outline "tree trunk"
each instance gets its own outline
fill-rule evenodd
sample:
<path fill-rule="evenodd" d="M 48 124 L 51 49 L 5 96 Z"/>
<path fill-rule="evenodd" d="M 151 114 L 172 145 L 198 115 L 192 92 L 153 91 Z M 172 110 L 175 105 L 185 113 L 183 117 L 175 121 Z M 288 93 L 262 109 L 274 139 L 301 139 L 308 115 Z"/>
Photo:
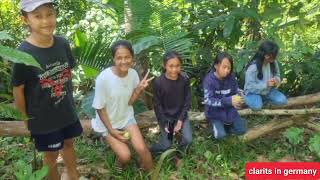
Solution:
<path fill-rule="evenodd" d="M 249 27 L 252 27 L 248 30 L 249 34 L 249 38 L 253 41 L 259 41 L 261 38 L 260 30 L 261 26 L 260 22 L 256 19 L 251 19 L 249 22 Z M 250 4 L 250 8 L 253 9 L 258 10 L 259 8 L 259 6 L 260 0 L 252 0 Z"/>
<path fill-rule="evenodd" d="M 134 0 L 124 0 L 124 9 L 125 29 L 125 34 L 128 34 L 133 31 L 138 29 L 140 25 L 136 25 L 134 24 L 139 22 L 136 21 L 137 17 L 142 17 L 141 12 L 137 12 L 137 10 L 134 10 L 132 5 L 133 1 Z M 137 70 L 137 71 L 141 78 L 146 74 L 149 68 L 149 60 L 147 56 L 144 52 L 142 52 L 138 55 L 137 53 L 135 58 L 136 62 L 134 64 L 134 69 Z M 141 95 L 140 99 L 142 99 L 144 103 L 147 107 L 148 109 L 152 109 L 152 97 L 148 96 L 145 93 Z M 145 15 L 144 19 L 137 19 L 139 20 L 148 22 L 149 20 L 148 15 L 150 18 L 150 14 L 145 14 Z M 152 92 L 152 88 L 147 86 L 146 91 L 151 92 Z M 145 7 L 150 7 L 151 9 L 150 5 Z M 148 3 L 147 0 L 146 3 Z M 140 10 L 143 11 L 145 10 Z"/>
<path fill-rule="evenodd" d="M 131 4 L 130 0 L 124 0 L 124 13 L 125 29 L 125 34 L 127 34 L 131 32 L 133 28 L 132 25 L 133 27 L 132 18 L 132 11 L 130 7 L 130 2 Z"/>

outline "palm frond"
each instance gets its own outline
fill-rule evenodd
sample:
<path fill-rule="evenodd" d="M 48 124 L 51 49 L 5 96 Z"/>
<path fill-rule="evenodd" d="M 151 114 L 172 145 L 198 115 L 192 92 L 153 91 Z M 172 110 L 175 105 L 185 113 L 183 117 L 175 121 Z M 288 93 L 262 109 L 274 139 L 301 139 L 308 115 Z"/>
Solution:
<path fill-rule="evenodd" d="M 99 70 L 99 71 L 103 69 L 111 63 L 111 58 L 110 45 L 112 41 L 101 37 L 99 37 L 96 39 L 90 40 L 86 37 L 84 33 L 78 31 L 76 32 L 75 45 L 74 52 L 75 56 L 80 64 L 83 65 L 87 66 L 94 69 Z"/>
<path fill-rule="evenodd" d="M 147 27 L 142 26 L 129 34 L 127 37 L 133 41 L 135 52 L 138 58 L 136 63 L 145 64 L 158 64 L 164 52 L 168 50 L 174 50 L 178 52 L 184 60 L 191 60 L 192 44 L 192 38 L 188 37 L 190 34 L 181 30 L 181 25 L 177 17 L 178 15 L 173 11 L 169 9 L 162 7 L 157 7 L 157 5 L 153 4 L 153 13 L 148 15 L 149 21 L 146 25 Z M 143 14 L 136 13 L 134 18 L 137 19 L 145 17 Z M 143 2 L 147 3 L 147 0 L 136 0 L 141 3 Z M 142 31 L 147 28 L 152 29 L 152 31 Z M 146 59 L 145 56 L 151 57 Z M 135 33 L 138 36 L 134 36 Z M 139 57 L 145 57 L 140 59 Z M 155 59 L 153 57 L 159 57 Z"/>

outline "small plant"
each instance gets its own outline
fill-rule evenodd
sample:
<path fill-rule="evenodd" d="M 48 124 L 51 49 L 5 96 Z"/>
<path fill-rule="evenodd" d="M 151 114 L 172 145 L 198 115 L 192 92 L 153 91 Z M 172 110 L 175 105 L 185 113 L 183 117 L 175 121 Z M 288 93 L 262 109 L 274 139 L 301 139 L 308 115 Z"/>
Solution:
<path fill-rule="evenodd" d="M 21 160 L 19 160 L 14 166 L 15 171 L 15 175 L 17 179 L 18 180 L 41 180 L 45 177 L 47 176 L 48 172 L 48 168 L 47 166 L 43 166 L 40 170 L 36 170 L 35 172 L 32 172 L 32 166 Z"/>
<path fill-rule="evenodd" d="M 297 145 L 303 142 L 304 142 L 303 136 L 304 130 L 305 129 L 301 128 L 292 127 L 290 128 L 289 128 L 283 133 L 284 137 L 288 139 L 289 143 L 291 143 L 293 145 Z"/>
<path fill-rule="evenodd" d="M 320 158 L 320 134 L 318 134 L 314 135 L 311 139 L 310 137 L 309 144 L 309 149 L 313 152 Z"/>
<path fill-rule="evenodd" d="M 160 171 L 166 157 L 170 156 L 170 155 L 178 150 L 175 149 L 170 149 L 168 150 L 163 153 L 162 154 L 160 157 L 160 158 L 156 166 L 151 175 L 151 180 L 155 180 L 159 179 L 159 177 Z"/>

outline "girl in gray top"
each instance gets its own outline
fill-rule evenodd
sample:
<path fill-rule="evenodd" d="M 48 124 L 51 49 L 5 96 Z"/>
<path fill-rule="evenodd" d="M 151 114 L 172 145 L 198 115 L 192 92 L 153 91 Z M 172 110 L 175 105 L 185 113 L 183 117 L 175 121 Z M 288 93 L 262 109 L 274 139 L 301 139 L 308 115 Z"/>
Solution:
<path fill-rule="evenodd" d="M 287 104 L 287 100 L 286 96 L 277 89 L 281 81 L 280 76 L 280 72 L 279 68 L 278 63 L 276 59 L 279 49 L 278 45 L 271 41 L 265 41 L 260 45 L 258 50 L 248 65 L 246 70 L 244 91 L 245 95 L 245 101 L 248 106 L 253 110 L 260 110 L 263 105 L 263 101 L 266 101 L 272 104 L 279 105 L 283 105 Z"/>

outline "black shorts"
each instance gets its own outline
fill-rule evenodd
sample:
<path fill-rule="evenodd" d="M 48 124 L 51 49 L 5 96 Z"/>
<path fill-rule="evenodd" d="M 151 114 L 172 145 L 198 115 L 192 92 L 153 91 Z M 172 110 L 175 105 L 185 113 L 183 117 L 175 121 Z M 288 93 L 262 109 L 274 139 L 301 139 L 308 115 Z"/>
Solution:
<path fill-rule="evenodd" d="M 65 140 L 80 136 L 82 133 L 83 129 L 80 122 L 78 121 L 61 129 L 45 134 L 33 134 L 31 131 L 31 136 L 34 140 L 35 146 L 37 150 L 41 152 L 46 151 L 57 151 L 63 148 L 64 143 L 64 139 Z"/>

